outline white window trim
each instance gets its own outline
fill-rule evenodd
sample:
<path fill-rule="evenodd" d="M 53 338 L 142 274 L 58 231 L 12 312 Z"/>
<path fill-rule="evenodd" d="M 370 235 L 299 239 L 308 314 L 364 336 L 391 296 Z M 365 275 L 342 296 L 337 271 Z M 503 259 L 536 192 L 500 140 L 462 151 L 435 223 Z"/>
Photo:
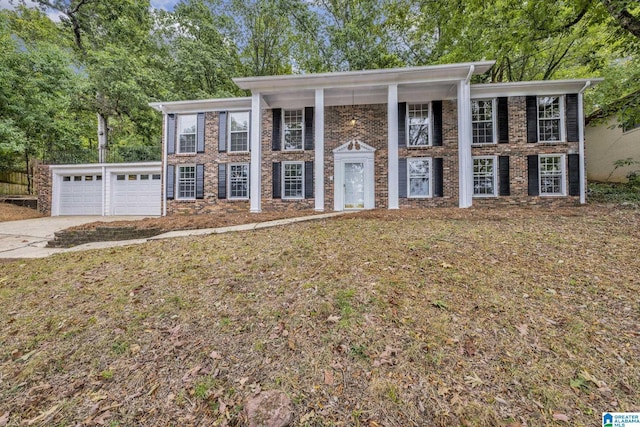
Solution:
<path fill-rule="evenodd" d="M 561 197 L 566 196 L 566 190 L 567 186 L 566 183 L 567 179 L 566 170 L 566 158 L 565 154 L 542 154 L 538 156 L 538 174 L 539 196 L 544 197 Z M 542 193 L 542 181 L 541 162 L 542 158 L 548 158 L 551 157 L 560 157 L 561 175 L 561 193 Z"/>
<path fill-rule="evenodd" d="M 406 147 L 410 149 L 418 149 L 433 146 L 433 115 L 432 102 L 431 101 L 427 102 L 421 102 L 407 103 L 406 106 L 405 122 L 406 136 Z M 428 145 L 410 145 L 410 115 L 409 113 L 411 105 L 428 105 Z"/>
<path fill-rule="evenodd" d="M 301 200 L 305 198 L 305 162 L 301 161 L 283 161 L 281 171 L 281 198 L 284 200 Z M 299 197 L 291 197 L 285 196 L 285 165 L 287 165 L 294 164 L 301 165 L 302 169 L 302 195 Z"/>
<path fill-rule="evenodd" d="M 489 143 L 474 143 L 472 138 L 472 146 L 483 146 L 494 145 L 498 143 L 498 137 L 497 114 L 497 98 L 479 98 L 477 99 L 472 99 L 471 103 L 479 101 L 492 101 L 492 134 L 493 142 Z M 472 116 L 472 130 L 473 128 L 473 123 L 475 123 L 473 120 L 473 113 Z"/>
<path fill-rule="evenodd" d="M 427 199 L 433 197 L 433 166 L 431 157 L 413 157 L 405 159 L 407 160 L 406 174 L 407 176 L 407 191 L 406 189 L 407 198 L 414 199 Z M 413 161 L 427 161 L 429 165 L 429 194 L 425 196 L 426 195 L 411 195 L 411 180 L 409 163 Z"/>
<path fill-rule="evenodd" d="M 177 126 L 176 133 L 177 138 L 176 145 L 176 154 L 191 154 L 195 155 L 197 152 L 197 146 L 198 124 L 198 119 L 197 114 L 177 114 L 176 125 Z M 181 118 L 188 117 L 191 116 L 195 118 L 196 126 L 194 136 L 194 140 L 195 142 L 193 151 L 181 151 L 180 135 L 190 135 L 192 134 L 182 133 L 180 131 Z"/>
<path fill-rule="evenodd" d="M 229 153 L 249 153 L 251 144 L 251 111 L 247 110 L 240 110 L 238 111 L 229 111 L 227 115 L 227 145 Z M 248 127 L 246 131 L 247 135 L 247 150 L 232 150 L 231 137 L 232 133 L 231 126 L 231 116 L 238 113 L 248 113 L 249 118 L 248 123 Z M 239 133 L 238 131 L 234 133 Z"/>
<path fill-rule="evenodd" d="M 246 162 L 238 162 L 236 163 L 228 163 L 227 176 L 227 194 L 229 200 L 249 200 L 250 190 L 250 163 Z M 232 196 L 231 189 L 231 172 L 232 166 L 247 166 L 247 186 L 248 188 L 246 197 L 242 197 Z"/>
<path fill-rule="evenodd" d="M 547 95 L 543 96 L 536 96 L 536 115 L 537 135 L 538 143 L 545 143 L 550 144 L 565 143 L 567 139 L 566 137 L 565 116 L 565 99 L 564 95 Z M 559 128 L 560 136 L 560 140 L 556 141 L 546 141 L 541 139 L 540 134 L 540 123 L 539 106 L 538 99 L 542 97 L 546 97 L 549 96 L 559 97 L 560 116 L 560 130 Z"/>
<path fill-rule="evenodd" d="M 300 152 L 305 150 L 305 108 L 299 109 L 283 109 L 281 116 L 281 143 L 282 151 L 287 152 Z M 285 111 L 301 111 L 302 115 L 302 124 L 301 128 L 302 130 L 301 149 L 286 149 L 285 140 Z"/>
<path fill-rule="evenodd" d="M 472 166 L 473 164 L 473 160 L 488 159 L 493 159 L 493 194 L 477 194 L 476 195 L 474 191 L 473 198 L 486 198 L 497 197 L 498 193 L 498 160 L 497 156 L 472 156 Z M 475 175 L 474 178 L 475 182 Z"/>
<path fill-rule="evenodd" d="M 196 200 L 196 195 L 197 189 L 196 164 L 181 164 L 176 166 L 176 177 L 175 200 Z M 194 197 L 180 197 L 180 169 L 189 167 L 192 167 L 194 172 Z"/>

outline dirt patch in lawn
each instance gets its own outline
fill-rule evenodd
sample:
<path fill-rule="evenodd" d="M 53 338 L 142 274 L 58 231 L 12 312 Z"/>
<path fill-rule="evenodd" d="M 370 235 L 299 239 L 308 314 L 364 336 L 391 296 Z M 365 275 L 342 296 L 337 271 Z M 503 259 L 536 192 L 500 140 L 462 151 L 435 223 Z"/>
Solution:
<path fill-rule="evenodd" d="M 26 207 L 18 206 L 8 203 L 0 203 L 0 222 L 20 220 L 27 219 L 36 218 L 43 217 L 37 210 Z"/>
<path fill-rule="evenodd" d="M 640 214 L 636 211 L 584 207 L 563 211 L 549 209 L 376 211 L 256 231 L 156 241 L 131 247 L 63 254 L 44 259 L 0 264 L 0 423 L 7 425 L 193 425 L 246 426 L 245 402 L 261 390 L 283 390 L 293 401 L 293 426 L 599 426 L 602 411 L 640 411 L 640 278 Z"/>

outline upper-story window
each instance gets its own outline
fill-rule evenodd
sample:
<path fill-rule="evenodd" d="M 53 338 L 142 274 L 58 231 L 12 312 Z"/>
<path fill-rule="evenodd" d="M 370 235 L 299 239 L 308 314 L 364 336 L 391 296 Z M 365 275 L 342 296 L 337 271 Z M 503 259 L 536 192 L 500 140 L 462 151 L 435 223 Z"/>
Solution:
<path fill-rule="evenodd" d="M 408 104 L 408 147 L 421 147 L 430 145 L 430 125 L 431 121 L 430 104 Z"/>
<path fill-rule="evenodd" d="M 472 116 L 473 144 L 484 144 L 495 143 L 496 141 L 495 131 L 496 127 L 494 124 L 495 119 L 494 108 L 495 101 L 492 99 L 488 99 L 484 100 L 471 100 Z"/>
<path fill-rule="evenodd" d="M 197 120 L 197 114 L 191 115 L 180 115 L 177 117 L 178 137 L 178 153 L 196 153 L 196 142 Z"/>
<path fill-rule="evenodd" d="M 233 112 L 229 113 L 229 119 L 230 123 L 229 128 L 229 152 L 245 152 L 249 151 L 249 120 L 250 114 L 247 110 L 246 112 Z"/>
<path fill-rule="evenodd" d="M 303 150 L 303 129 L 304 127 L 303 112 L 302 108 L 297 110 L 283 110 L 283 146 L 285 151 Z"/>
<path fill-rule="evenodd" d="M 543 142 L 556 142 L 563 141 L 564 129 L 564 124 L 563 120 L 564 114 L 564 109 L 562 100 L 562 96 L 537 96 L 538 114 L 538 141 Z"/>

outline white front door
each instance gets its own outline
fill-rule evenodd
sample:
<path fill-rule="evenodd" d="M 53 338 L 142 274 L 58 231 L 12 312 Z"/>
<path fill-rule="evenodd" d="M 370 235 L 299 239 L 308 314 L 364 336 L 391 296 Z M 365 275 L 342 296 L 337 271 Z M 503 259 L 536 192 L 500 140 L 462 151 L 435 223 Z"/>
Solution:
<path fill-rule="evenodd" d="M 364 209 L 365 205 L 365 168 L 363 162 L 344 162 L 344 209 Z"/>

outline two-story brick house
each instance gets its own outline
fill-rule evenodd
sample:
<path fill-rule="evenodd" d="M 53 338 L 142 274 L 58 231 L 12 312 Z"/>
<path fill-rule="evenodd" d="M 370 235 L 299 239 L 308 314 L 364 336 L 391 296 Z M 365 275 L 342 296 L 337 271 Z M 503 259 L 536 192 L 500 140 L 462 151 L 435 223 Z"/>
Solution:
<path fill-rule="evenodd" d="M 493 61 L 408 68 L 297 75 L 241 78 L 234 80 L 239 87 L 251 91 L 251 97 L 155 103 L 151 106 L 164 113 L 163 154 L 163 214 L 212 212 L 218 210 L 245 208 L 253 212 L 282 209 L 348 210 L 352 209 L 457 206 L 534 203 L 573 205 L 585 202 L 583 91 L 598 80 L 544 81 L 470 85 L 471 76 L 487 72 Z"/>

